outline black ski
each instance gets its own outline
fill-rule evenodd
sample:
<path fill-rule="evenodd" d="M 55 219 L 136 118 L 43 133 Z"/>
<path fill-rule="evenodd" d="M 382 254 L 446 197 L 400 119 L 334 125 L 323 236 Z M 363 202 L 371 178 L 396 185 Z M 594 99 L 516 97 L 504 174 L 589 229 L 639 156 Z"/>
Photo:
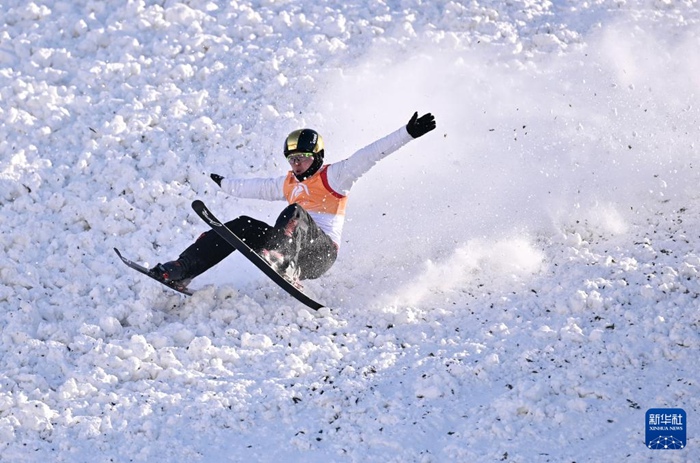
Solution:
<path fill-rule="evenodd" d="M 312 299 L 278 273 L 260 256 L 213 215 L 201 200 L 196 200 L 192 203 L 192 207 L 199 216 L 217 233 L 257 267 L 266 275 L 289 294 L 310 308 L 316 310 L 325 306 Z"/>
<path fill-rule="evenodd" d="M 135 270 L 147 276 L 176 291 L 186 295 L 191 296 L 192 292 L 184 285 L 165 281 L 150 273 L 149 274 L 149 269 L 142 266 L 122 256 L 121 252 L 115 247 L 114 250 L 119 257 L 126 265 Z"/>

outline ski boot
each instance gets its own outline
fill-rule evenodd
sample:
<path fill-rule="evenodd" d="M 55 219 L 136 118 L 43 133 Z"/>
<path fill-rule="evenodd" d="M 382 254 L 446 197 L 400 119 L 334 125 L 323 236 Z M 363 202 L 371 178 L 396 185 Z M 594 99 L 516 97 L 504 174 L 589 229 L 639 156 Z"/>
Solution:
<path fill-rule="evenodd" d="M 174 285 L 181 289 L 186 289 L 192 278 L 188 272 L 189 268 L 185 259 L 178 259 L 178 260 L 167 262 L 162 264 L 160 263 L 153 267 L 149 272 L 155 278 Z"/>

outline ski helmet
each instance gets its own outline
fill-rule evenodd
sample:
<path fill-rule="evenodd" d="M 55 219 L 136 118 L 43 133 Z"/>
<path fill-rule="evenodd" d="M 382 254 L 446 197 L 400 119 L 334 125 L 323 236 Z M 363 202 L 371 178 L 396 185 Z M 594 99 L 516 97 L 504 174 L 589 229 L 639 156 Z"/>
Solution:
<path fill-rule="evenodd" d="M 296 177 L 301 181 L 310 177 L 314 174 L 322 167 L 324 158 L 324 143 L 322 137 L 314 130 L 306 128 L 293 131 L 287 137 L 284 144 L 284 153 L 285 157 L 298 153 L 312 153 L 314 161 L 310 168 L 302 174 Z"/>

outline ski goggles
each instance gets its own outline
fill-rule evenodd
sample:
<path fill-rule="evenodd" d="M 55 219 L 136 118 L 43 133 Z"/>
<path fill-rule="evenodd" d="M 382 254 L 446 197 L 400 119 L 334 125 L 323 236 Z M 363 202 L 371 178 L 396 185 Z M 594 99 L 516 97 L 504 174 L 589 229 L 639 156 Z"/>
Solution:
<path fill-rule="evenodd" d="M 314 157 L 314 153 L 306 152 L 308 153 L 295 153 L 288 156 L 287 157 L 288 162 L 291 164 L 295 164 L 303 162 L 306 158 Z"/>

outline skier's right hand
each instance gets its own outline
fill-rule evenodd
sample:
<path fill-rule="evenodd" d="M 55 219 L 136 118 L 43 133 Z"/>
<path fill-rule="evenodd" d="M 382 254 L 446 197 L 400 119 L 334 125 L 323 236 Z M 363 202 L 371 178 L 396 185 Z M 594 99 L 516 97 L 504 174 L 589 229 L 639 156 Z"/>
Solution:
<path fill-rule="evenodd" d="M 210 175 L 211 179 L 215 182 L 221 187 L 221 182 L 224 178 L 223 176 L 213 173 L 211 174 Z"/>

